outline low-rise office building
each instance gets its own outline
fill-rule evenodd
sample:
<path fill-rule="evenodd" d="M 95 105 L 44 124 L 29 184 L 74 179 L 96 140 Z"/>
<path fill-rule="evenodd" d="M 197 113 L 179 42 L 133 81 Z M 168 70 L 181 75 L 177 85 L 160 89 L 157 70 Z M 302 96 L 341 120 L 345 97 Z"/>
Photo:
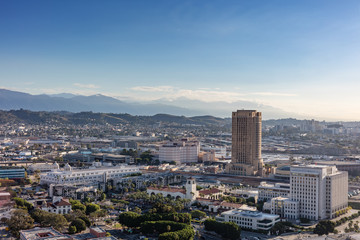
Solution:
<path fill-rule="evenodd" d="M 25 169 L 23 168 L 13 168 L 1 167 L 0 170 L 0 178 L 3 179 L 21 179 L 25 178 Z"/>
<path fill-rule="evenodd" d="M 261 182 L 259 187 L 258 188 L 258 200 L 263 201 L 267 201 L 273 198 L 278 197 L 285 197 L 289 196 L 290 192 L 290 184 L 283 183 L 269 184 L 265 182 Z"/>
<path fill-rule="evenodd" d="M 125 155 L 116 154 L 104 153 L 92 153 L 90 156 L 90 160 L 93 161 L 110 162 L 118 164 L 119 163 L 129 163 L 133 162 L 133 158 L 131 156 Z"/>
<path fill-rule="evenodd" d="M 21 230 L 20 233 L 20 239 L 23 240 L 72 240 L 73 238 L 68 235 L 63 234 L 57 231 L 51 227 L 52 228 L 37 228 L 26 230 Z"/>
<path fill-rule="evenodd" d="M 263 210 L 269 210 L 271 214 L 276 214 L 282 217 L 283 218 L 290 220 L 296 220 L 300 218 L 299 213 L 299 202 L 295 201 L 291 201 L 289 198 L 285 197 L 279 197 L 281 196 L 273 198 L 269 202 L 265 203 L 263 207 Z"/>
<path fill-rule="evenodd" d="M 28 168 L 29 171 L 32 172 L 38 171 L 42 172 L 46 172 L 54 170 L 59 170 L 59 164 L 55 162 L 56 163 L 37 163 L 31 164 Z"/>
<path fill-rule="evenodd" d="M 43 174 L 41 174 L 40 179 L 40 184 L 48 184 L 46 185 L 55 184 L 78 184 L 89 183 L 87 184 L 96 183 L 105 183 L 110 180 L 118 179 L 131 174 L 137 173 L 141 173 L 139 167 L 135 166 L 121 165 L 111 167 L 103 168 L 95 168 L 83 169 L 67 171 L 54 171 Z"/>
<path fill-rule="evenodd" d="M 280 221 L 280 215 L 268 214 L 257 211 L 251 211 L 238 209 L 234 209 L 229 211 L 224 212 L 218 217 L 216 217 L 216 220 L 220 221 L 229 222 L 233 222 L 241 227 L 242 229 L 261 230 L 267 231 L 271 229 L 276 223 Z"/>
<path fill-rule="evenodd" d="M 200 146 L 199 142 L 195 141 L 188 141 L 185 139 L 180 142 L 170 142 L 159 147 L 159 158 L 160 162 L 171 162 L 173 161 L 179 164 L 195 162 L 198 162 L 199 154 L 200 150 Z"/>
<path fill-rule="evenodd" d="M 101 191 L 99 191 L 98 186 L 97 184 L 89 185 L 91 184 L 72 185 L 74 184 L 62 184 L 58 185 L 50 184 L 49 189 L 49 197 L 57 196 L 61 196 L 67 198 L 71 198 L 77 200 L 83 200 L 86 198 L 92 199 L 96 199 L 100 198 Z"/>

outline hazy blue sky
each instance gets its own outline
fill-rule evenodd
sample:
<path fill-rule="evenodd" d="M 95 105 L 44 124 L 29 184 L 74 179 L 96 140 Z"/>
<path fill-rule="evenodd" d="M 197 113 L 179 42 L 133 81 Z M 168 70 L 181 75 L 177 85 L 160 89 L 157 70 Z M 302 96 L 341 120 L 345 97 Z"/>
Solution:
<path fill-rule="evenodd" d="M 163 98 L 185 97 L 210 101 L 223 101 L 250 100 L 280 108 L 321 118 L 339 118 L 360 120 L 360 0 L 333 1 L 329 0 L 303 1 L 276 0 L 220 1 L 200 0 L 188 1 L 184 0 L 104 1 L 76 0 L 48 1 L 29 1 L 0 1 L 0 87 L 34 93 L 54 93 L 67 92 L 83 94 L 93 94 L 97 93 L 142 101 Z"/>

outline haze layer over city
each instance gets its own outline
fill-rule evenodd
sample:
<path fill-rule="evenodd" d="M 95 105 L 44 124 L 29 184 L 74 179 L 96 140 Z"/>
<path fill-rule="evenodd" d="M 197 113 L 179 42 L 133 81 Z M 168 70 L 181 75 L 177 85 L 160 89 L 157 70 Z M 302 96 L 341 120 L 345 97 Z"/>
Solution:
<path fill-rule="evenodd" d="M 360 239 L 360 137 L 359 82 L 360 1 L 221 1 L 113 1 L 27 1 L 0 1 L 0 239 L 44 240 L 57 239 L 95 239 L 104 240 L 127 239 L 191 240 L 210 239 L 253 240 L 266 239 Z"/>

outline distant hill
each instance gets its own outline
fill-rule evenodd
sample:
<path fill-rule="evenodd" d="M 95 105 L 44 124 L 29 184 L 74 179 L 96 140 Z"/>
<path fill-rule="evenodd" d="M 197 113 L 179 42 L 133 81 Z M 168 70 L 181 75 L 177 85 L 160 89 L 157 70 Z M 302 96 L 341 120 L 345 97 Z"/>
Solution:
<path fill-rule="evenodd" d="M 152 116 L 136 116 L 128 114 L 101 113 L 87 112 L 74 113 L 68 112 L 48 112 L 42 111 L 38 112 L 20 109 L 22 110 L 0 111 L 0 124 L 13 123 L 38 124 L 50 123 L 55 124 L 83 124 L 81 125 L 90 124 L 134 124 L 149 125 L 161 123 L 165 123 L 188 124 L 208 126 L 213 125 L 220 126 L 229 125 L 230 123 L 229 119 L 216 118 L 211 116 L 201 116 L 193 117 L 177 116 L 166 114 L 159 114 Z"/>

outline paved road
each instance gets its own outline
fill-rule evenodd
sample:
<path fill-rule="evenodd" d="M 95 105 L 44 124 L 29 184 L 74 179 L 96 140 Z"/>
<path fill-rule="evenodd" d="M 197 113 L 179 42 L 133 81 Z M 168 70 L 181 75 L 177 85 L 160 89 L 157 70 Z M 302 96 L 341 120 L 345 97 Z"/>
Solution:
<path fill-rule="evenodd" d="M 258 233 L 253 232 L 245 231 L 242 230 L 241 233 L 241 239 L 246 240 L 258 240 L 269 239 L 270 237 L 266 235 Z"/>

